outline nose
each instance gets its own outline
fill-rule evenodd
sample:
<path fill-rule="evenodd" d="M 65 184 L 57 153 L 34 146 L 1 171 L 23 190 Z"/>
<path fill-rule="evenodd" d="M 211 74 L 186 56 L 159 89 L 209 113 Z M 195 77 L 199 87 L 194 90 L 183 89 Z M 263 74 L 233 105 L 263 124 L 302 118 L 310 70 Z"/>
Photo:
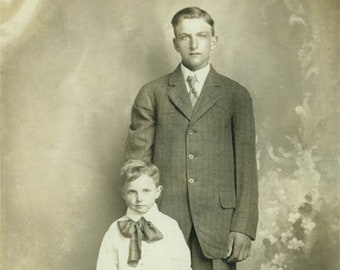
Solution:
<path fill-rule="evenodd" d="M 136 196 L 136 202 L 138 203 L 142 201 L 143 200 L 142 195 L 141 193 L 137 193 Z"/>
<path fill-rule="evenodd" d="M 198 47 L 198 41 L 196 37 L 194 35 L 192 38 L 191 36 L 190 43 L 190 49 L 193 50 L 197 49 Z"/>

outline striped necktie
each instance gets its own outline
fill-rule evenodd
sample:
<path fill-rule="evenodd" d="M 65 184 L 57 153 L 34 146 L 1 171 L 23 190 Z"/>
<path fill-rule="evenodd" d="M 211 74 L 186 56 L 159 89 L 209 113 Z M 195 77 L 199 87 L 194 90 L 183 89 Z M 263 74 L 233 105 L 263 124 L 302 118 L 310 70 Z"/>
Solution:
<path fill-rule="evenodd" d="M 198 81 L 196 76 L 195 73 L 192 77 L 190 74 L 187 78 L 188 83 L 190 87 L 190 89 L 189 93 L 190 99 L 192 106 L 193 107 L 194 107 L 198 99 L 198 95 L 199 96 L 196 88 L 196 84 Z"/>

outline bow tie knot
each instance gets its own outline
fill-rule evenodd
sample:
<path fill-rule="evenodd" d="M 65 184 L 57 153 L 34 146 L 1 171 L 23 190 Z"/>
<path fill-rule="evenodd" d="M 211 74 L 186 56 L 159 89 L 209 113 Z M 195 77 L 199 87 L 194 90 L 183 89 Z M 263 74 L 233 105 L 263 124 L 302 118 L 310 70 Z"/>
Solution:
<path fill-rule="evenodd" d="M 128 264 L 134 267 L 137 265 L 141 257 L 141 251 L 142 241 L 153 242 L 162 239 L 163 237 L 162 233 L 150 222 L 143 217 L 136 221 L 130 220 L 118 221 L 118 227 L 123 236 L 130 239 L 129 251 Z"/>

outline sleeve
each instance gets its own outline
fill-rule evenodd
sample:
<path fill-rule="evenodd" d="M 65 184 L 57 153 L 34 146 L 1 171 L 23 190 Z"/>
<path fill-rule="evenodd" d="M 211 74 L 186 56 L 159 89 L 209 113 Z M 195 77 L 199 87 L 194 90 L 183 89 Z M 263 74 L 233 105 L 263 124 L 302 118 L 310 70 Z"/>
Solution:
<path fill-rule="evenodd" d="M 256 159 L 255 138 L 255 127 L 252 100 L 246 89 L 240 89 L 245 91 L 244 92 L 238 93 L 233 102 L 234 109 L 233 120 L 233 135 L 234 157 L 235 170 L 236 188 L 236 207 L 232 218 L 231 231 L 239 232 L 248 235 L 251 239 L 255 240 L 258 218 L 258 185 Z"/>
<path fill-rule="evenodd" d="M 128 132 L 125 151 L 125 156 L 126 160 L 131 159 L 143 159 L 148 161 L 152 161 L 152 152 L 155 129 L 156 120 L 155 103 L 155 99 L 151 87 L 145 86 L 140 90 L 137 96 L 133 105 L 131 113 L 131 123 Z"/>
<path fill-rule="evenodd" d="M 105 235 L 102 241 L 100 248 L 98 257 L 97 262 L 96 270 L 117 270 L 119 269 L 118 264 L 118 255 L 116 247 L 115 249 L 114 241 L 113 237 L 109 234 L 109 230 Z"/>
<path fill-rule="evenodd" d="M 181 270 L 191 270 L 191 256 L 189 248 L 186 242 L 182 232 L 180 228 L 179 227 L 177 222 L 174 222 L 173 229 L 173 237 L 171 241 L 173 245 L 172 249 L 173 251 L 171 255 L 171 259 L 175 267 L 172 269 Z"/>

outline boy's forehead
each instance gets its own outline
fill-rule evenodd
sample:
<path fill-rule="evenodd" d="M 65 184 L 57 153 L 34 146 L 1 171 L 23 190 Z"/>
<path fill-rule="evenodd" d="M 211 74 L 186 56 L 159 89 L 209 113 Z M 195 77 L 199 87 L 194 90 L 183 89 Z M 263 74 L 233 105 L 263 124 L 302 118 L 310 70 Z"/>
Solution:
<path fill-rule="evenodd" d="M 138 187 L 145 186 L 155 185 L 155 183 L 154 179 L 150 176 L 146 174 L 142 174 L 144 175 L 141 175 L 135 179 L 131 181 L 125 182 L 123 187 L 126 188 Z"/>

